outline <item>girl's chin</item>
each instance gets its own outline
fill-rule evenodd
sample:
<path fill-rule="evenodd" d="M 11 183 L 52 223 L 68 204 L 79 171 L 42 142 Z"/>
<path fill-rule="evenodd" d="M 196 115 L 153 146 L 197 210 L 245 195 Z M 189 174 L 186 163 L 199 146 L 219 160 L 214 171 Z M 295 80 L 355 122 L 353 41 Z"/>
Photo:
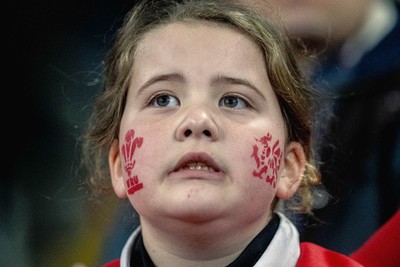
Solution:
<path fill-rule="evenodd" d="M 234 210 L 234 208 L 230 208 L 222 203 L 221 200 L 206 198 L 208 199 L 195 198 L 191 199 L 184 199 L 180 201 L 176 199 L 170 202 L 163 206 L 159 207 L 159 212 L 168 218 L 172 218 L 183 221 L 193 223 L 198 223 L 216 220 L 224 217 L 229 214 L 229 210 Z"/>
<path fill-rule="evenodd" d="M 222 214 L 214 213 L 207 211 L 209 212 L 183 211 L 182 212 L 178 212 L 170 214 L 169 213 L 170 218 L 172 218 L 178 221 L 191 224 L 196 224 L 201 225 L 199 224 L 213 222 L 218 220 L 223 219 L 223 218 Z"/>

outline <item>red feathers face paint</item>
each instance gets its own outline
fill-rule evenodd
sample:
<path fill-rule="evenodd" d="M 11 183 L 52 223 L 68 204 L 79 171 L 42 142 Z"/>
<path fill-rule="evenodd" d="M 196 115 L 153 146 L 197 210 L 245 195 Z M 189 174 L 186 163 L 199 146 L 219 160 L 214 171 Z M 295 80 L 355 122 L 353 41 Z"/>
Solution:
<path fill-rule="evenodd" d="M 273 140 L 272 136 L 269 132 L 267 135 L 262 137 L 259 139 L 256 138 L 257 143 L 253 147 L 253 152 L 252 156 L 256 163 L 256 169 L 252 171 L 253 176 L 257 177 L 265 181 L 270 184 L 276 189 L 276 183 L 278 176 L 278 172 L 280 167 L 280 163 L 282 158 L 282 152 L 279 146 L 279 140 Z"/>
<path fill-rule="evenodd" d="M 134 174 L 134 169 L 136 161 L 134 158 L 134 156 L 136 149 L 141 147 L 143 143 L 143 137 L 135 137 L 135 131 L 132 129 L 126 133 L 125 138 L 125 143 L 122 145 L 121 150 L 123 156 L 124 164 L 124 169 L 128 175 L 129 178 L 125 181 L 128 189 L 128 194 L 132 195 L 139 190 L 143 189 L 143 184 L 139 180 L 138 176 Z"/>

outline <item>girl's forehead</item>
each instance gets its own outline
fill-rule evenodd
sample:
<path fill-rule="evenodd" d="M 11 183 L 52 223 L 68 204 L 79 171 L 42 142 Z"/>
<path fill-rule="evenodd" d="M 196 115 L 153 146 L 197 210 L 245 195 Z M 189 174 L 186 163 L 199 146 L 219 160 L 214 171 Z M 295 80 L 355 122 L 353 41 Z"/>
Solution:
<path fill-rule="evenodd" d="M 159 68 L 162 66 L 174 67 L 172 66 L 191 66 L 198 64 L 194 67 L 203 65 L 213 69 L 224 68 L 235 71 L 239 68 L 244 69 L 237 71 L 245 73 L 248 71 L 259 74 L 267 74 L 264 52 L 256 42 L 245 34 L 231 27 L 226 27 L 218 23 L 210 23 L 203 21 L 196 21 L 188 24 L 184 22 L 174 22 L 154 29 L 145 34 L 138 44 L 136 51 L 134 64 L 138 67 L 148 66 L 153 65 L 157 62 L 155 67 Z"/>
<path fill-rule="evenodd" d="M 135 58 L 144 51 L 151 52 L 152 50 L 159 51 L 163 51 L 166 46 L 175 46 L 175 48 L 179 48 L 183 51 L 191 49 L 195 53 L 201 50 L 204 51 L 204 46 L 207 46 L 211 50 L 206 53 L 220 52 L 227 48 L 231 50 L 241 46 L 242 48 L 246 47 L 254 51 L 256 50 L 262 53 L 260 59 L 265 60 L 264 56 L 263 47 L 255 41 L 247 34 L 233 26 L 212 21 L 200 20 L 194 20 L 188 22 L 184 21 L 172 22 L 157 26 L 145 33 L 142 36 L 137 44 Z"/>

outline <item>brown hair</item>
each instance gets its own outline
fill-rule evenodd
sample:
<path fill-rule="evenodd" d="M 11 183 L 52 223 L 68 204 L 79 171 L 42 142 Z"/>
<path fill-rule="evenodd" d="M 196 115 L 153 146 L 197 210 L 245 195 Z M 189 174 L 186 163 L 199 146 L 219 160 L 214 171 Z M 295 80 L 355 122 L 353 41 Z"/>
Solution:
<path fill-rule="evenodd" d="M 312 160 L 311 136 L 313 112 L 312 105 L 314 91 L 307 84 L 299 70 L 295 52 L 283 28 L 275 24 L 256 12 L 236 4 L 205 0 L 146 0 L 137 4 L 127 15 L 122 26 L 117 33 L 116 39 L 106 58 L 105 65 L 105 78 L 104 89 L 96 100 L 87 130 L 84 135 L 83 154 L 83 160 L 89 173 L 91 183 L 98 189 L 106 190 L 111 188 L 107 157 L 111 145 L 114 139 L 118 137 L 120 123 L 125 105 L 127 91 L 131 76 L 132 68 L 138 44 L 146 33 L 158 27 L 175 22 L 187 22 L 206 21 L 220 24 L 235 28 L 253 39 L 263 50 L 269 78 L 274 91 L 278 98 L 288 133 L 288 141 L 296 141 L 302 144 L 308 161 L 296 199 L 296 203 L 292 208 L 306 212 L 311 212 L 311 195 L 310 186 L 319 183 L 319 174 Z"/>

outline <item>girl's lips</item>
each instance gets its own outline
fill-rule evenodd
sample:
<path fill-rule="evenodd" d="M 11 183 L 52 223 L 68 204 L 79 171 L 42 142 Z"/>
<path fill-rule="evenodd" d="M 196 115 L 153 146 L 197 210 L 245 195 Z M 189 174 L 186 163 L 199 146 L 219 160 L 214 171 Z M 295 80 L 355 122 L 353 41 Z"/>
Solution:
<path fill-rule="evenodd" d="M 188 153 L 183 156 L 177 163 L 169 174 L 175 176 L 179 174 L 185 176 L 187 175 L 191 177 L 200 178 L 212 176 L 218 176 L 224 175 L 220 168 L 212 158 L 209 154 L 202 152 L 195 152 L 197 153 L 191 152 L 193 153 Z"/>

